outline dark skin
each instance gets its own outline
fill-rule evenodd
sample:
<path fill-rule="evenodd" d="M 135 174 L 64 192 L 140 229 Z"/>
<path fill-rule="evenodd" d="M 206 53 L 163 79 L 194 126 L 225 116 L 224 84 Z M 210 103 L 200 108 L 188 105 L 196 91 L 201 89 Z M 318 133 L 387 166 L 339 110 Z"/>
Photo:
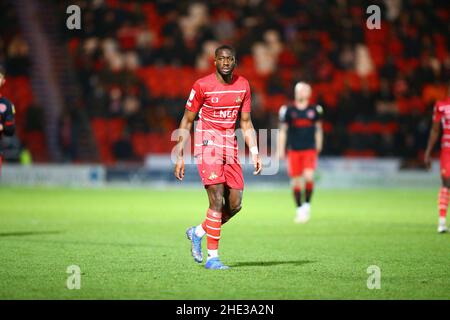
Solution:
<path fill-rule="evenodd" d="M 441 126 L 440 122 L 433 122 L 430 132 L 429 138 L 427 146 L 424 157 L 424 162 L 427 169 L 431 169 L 431 153 L 439 137 Z M 442 180 L 442 186 L 447 187 L 445 188 L 450 188 L 450 177 L 446 178 L 442 176 L 441 178 Z"/>
<path fill-rule="evenodd" d="M 241 210 L 242 196 L 243 190 L 233 189 L 224 184 L 214 184 L 206 187 L 209 201 L 209 209 L 222 213 L 222 224 L 226 223 L 237 213 Z M 181 133 L 178 139 L 177 150 L 178 155 L 174 170 L 174 174 L 177 179 L 182 181 L 184 176 L 184 168 L 183 151 L 184 145 L 188 139 L 192 126 L 196 116 L 196 113 L 186 109 L 179 127 Z M 217 79 L 220 83 L 229 84 L 233 81 L 233 71 L 236 65 L 236 60 L 231 50 L 224 49 L 219 51 L 215 59 L 216 72 L 215 73 Z M 256 136 L 249 112 L 241 112 L 240 125 L 244 133 L 246 142 L 249 147 L 256 146 Z M 262 169 L 262 162 L 258 155 L 253 155 L 252 158 L 255 169 L 254 174 L 256 175 L 260 173 Z"/>
<path fill-rule="evenodd" d="M 0 75 L 0 89 L 6 81 L 4 76 L 1 72 Z M 0 131 L 1 133 L 4 129 L 2 124 L 0 124 Z"/>

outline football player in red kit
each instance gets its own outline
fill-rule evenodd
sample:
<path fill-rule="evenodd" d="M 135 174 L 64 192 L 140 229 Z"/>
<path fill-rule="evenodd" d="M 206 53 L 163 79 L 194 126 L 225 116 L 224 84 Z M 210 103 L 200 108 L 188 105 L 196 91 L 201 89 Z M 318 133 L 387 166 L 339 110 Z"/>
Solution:
<path fill-rule="evenodd" d="M 320 105 L 311 105 L 309 101 L 311 94 L 311 88 L 309 84 L 302 82 L 298 82 L 295 87 L 295 102 L 291 105 L 283 105 L 280 109 L 279 113 L 280 127 L 280 132 L 278 144 L 278 155 L 280 159 L 284 159 L 287 146 L 288 166 L 288 174 L 291 179 L 291 183 L 297 208 L 296 216 L 294 221 L 298 223 L 306 223 L 310 218 L 310 204 L 314 186 L 314 175 L 317 163 L 317 159 L 318 155 L 321 151 L 323 142 L 323 134 L 321 121 L 323 110 Z M 302 204 L 302 180 L 304 180 L 304 201 Z"/>
<path fill-rule="evenodd" d="M 439 191 L 438 198 L 438 209 L 439 213 L 438 232 L 441 233 L 448 231 L 446 223 L 446 218 L 449 199 L 450 177 L 450 86 L 449 89 L 449 97 L 443 100 L 435 102 L 432 121 L 432 126 L 424 158 L 425 163 L 428 168 L 431 166 L 431 153 L 436 142 L 437 142 L 440 133 L 441 125 L 443 129 L 441 141 L 440 166 L 442 185 Z"/>
<path fill-rule="evenodd" d="M 256 134 L 250 117 L 251 103 L 251 94 L 248 81 L 243 76 L 232 74 L 236 65 L 235 50 L 229 46 L 221 46 L 215 50 L 215 72 L 198 80 L 194 84 L 186 104 L 184 115 L 179 126 L 180 132 L 176 148 L 177 158 L 174 173 L 177 179 L 182 180 L 184 175 L 183 149 L 188 138 L 193 122 L 198 112 L 199 117 L 194 136 L 194 152 L 199 174 L 207 192 L 209 200 L 209 206 L 205 220 L 197 226 L 189 228 L 186 234 L 191 243 L 191 253 L 197 263 L 201 263 L 203 259 L 201 244 L 203 236 L 207 236 L 208 257 L 205 265 L 206 269 L 229 269 L 219 259 L 218 252 L 221 228 L 231 217 L 241 210 L 242 195 L 244 184 L 241 166 L 239 162 L 237 140 L 235 134 L 235 125 L 238 120 L 251 154 L 255 170 L 254 175 L 259 174 L 262 168 L 262 164 L 258 152 Z"/>

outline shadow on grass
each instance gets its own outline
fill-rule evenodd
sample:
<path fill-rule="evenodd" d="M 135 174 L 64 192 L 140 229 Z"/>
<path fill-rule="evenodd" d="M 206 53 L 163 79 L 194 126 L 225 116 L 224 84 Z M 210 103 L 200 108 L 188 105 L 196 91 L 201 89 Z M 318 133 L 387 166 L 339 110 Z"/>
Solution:
<path fill-rule="evenodd" d="M 295 266 L 299 266 L 310 263 L 314 263 L 314 261 L 304 260 L 299 260 L 295 261 L 263 261 L 243 262 L 239 262 L 232 264 L 230 264 L 230 267 L 238 268 L 239 267 L 254 267 L 252 266 L 261 267 L 266 267 L 278 265 L 285 265 L 289 264 Z"/>
<path fill-rule="evenodd" d="M 21 236 L 38 235 L 42 235 L 59 234 L 64 232 L 62 231 L 24 231 L 22 232 L 0 232 L 0 237 Z"/>

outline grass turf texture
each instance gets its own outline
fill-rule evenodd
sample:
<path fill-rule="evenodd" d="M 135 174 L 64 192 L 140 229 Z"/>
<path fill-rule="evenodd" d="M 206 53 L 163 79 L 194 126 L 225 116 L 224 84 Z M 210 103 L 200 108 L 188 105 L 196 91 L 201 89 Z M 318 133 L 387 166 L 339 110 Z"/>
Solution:
<path fill-rule="evenodd" d="M 293 224 L 294 208 L 290 190 L 264 191 L 245 190 L 244 195 L 243 210 L 222 229 L 221 252 L 222 260 L 233 268 L 226 271 L 205 270 L 203 266 L 195 263 L 190 255 L 190 244 L 185 237 L 185 228 L 203 221 L 207 206 L 206 193 L 202 190 L 135 190 L 109 189 L 91 190 L 0 188 L 0 244 L 1 248 L 0 273 L 0 299 L 432 299 L 450 299 L 450 275 L 449 234 L 437 234 L 436 190 L 357 190 L 345 191 L 317 190 L 314 196 L 312 219 L 306 226 Z M 78 265 L 82 270 L 80 291 L 66 289 L 67 269 L 68 265 Z M 374 264 L 381 268 L 381 290 L 367 289 L 367 267 Z"/>

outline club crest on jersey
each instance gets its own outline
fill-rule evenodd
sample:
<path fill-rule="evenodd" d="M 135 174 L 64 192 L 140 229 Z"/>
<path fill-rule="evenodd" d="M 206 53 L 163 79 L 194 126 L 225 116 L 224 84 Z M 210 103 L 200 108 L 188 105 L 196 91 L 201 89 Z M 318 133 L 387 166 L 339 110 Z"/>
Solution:
<path fill-rule="evenodd" d="M 310 119 L 314 118 L 315 113 L 314 112 L 313 110 L 308 110 L 307 113 L 307 117 Z"/>
<path fill-rule="evenodd" d="M 242 103 L 242 100 L 240 96 L 238 96 L 235 101 L 236 104 L 238 104 Z"/>
<path fill-rule="evenodd" d="M 0 113 L 4 113 L 6 111 L 7 107 L 5 104 L 1 103 L 0 104 Z"/>

